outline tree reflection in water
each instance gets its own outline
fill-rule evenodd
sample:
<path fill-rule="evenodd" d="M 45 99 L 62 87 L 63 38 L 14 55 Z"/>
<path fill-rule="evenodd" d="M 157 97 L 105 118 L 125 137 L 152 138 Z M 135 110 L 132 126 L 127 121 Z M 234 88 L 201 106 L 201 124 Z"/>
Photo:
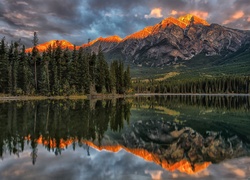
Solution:
<path fill-rule="evenodd" d="M 183 124 L 170 120 L 164 120 L 154 119 L 153 116 L 143 120 L 137 119 L 130 123 L 131 114 L 131 110 L 140 108 L 165 110 L 168 115 L 182 117 L 182 113 L 168 109 L 170 107 L 176 110 L 180 107 L 196 108 L 200 107 L 218 109 L 222 111 L 249 112 L 249 98 L 243 97 L 234 98 L 236 97 L 203 96 L 168 96 L 164 97 L 143 97 L 130 99 L 102 100 L 90 101 L 86 100 L 72 101 L 68 100 L 24 101 L 0 103 L 0 156 L 3 158 L 5 152 L 19 156 L 19 153 L 23 151 L 26 143 L 32 148 L 31 153 L 32 163 L 35 164 L 38 156 L 37 144 L 43 144 L 46 149 L 55 153 L 55 155 L 59 155 L 70 145 L 75 149 L 76 145 L 81 146 L 85 143 L 88 156 L 91 155 L 89 151 L 89 146 L 93 147 L 100 150 L 104 149 L 115 152 L 121 149 L 123 149 L 147 160 L 153 161 L 168 170 L 180 169 L 185 166 L 187 173 L 194 173 L 207 167 L 210 163 L 218 163 L 224 160 L 249 155 L 249 134 L 242 133 L 234 129 L 231 131 L 220 127 L 215 131 L 208 126 L 196 129 L 197 125 L 193 125 L 188 122 Z M 111 135 L 107 135 L 106 131 L 112 131 Z M 245 132 L 250 128 L 246 125 Z M 124 129 L 125 124 L 129 125 Z"/>

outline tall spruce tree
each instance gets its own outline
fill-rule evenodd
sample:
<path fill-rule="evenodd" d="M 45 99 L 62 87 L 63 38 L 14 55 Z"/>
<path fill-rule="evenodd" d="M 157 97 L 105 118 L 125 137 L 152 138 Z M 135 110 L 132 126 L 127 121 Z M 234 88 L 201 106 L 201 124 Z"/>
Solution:
<path fill-rule="evenodd" d="M 22 50 L 20 54 L 19 68 L 18 73 L 19 73 L 18 80 L 19 87 L 23 90 L 23 93 L 27 95 L 30 94 L 31 90 L 30 87 L 31 89 L 32 80 L 31 82 L 32 77 L 32 73 L 30 68 L 28 58 L 25 52 L 25 47 L 23 44 L 22 49 Z"/>
<path fill-rule="evenodd" d="M 5 41 L 5 38 L 2 38 L 0 44 L 0 93 L 4 93 L 8 92 L 7 85 L 8 87 L 8 62 L 7 49 Z"/>
<path fill-rule="evenodd" d="M 38 43 L 38 39 L 39 41 L 38 37 L 37 32 L 34 32 L 33 42 L 32 55 L 32 60 L 34 64 L 34 77 L 35 89 L 37 90 L 38 85 L 37 76 L 37 61 L 39 52 L 37 47 Z"/>
<path fill-rule="evenodd" d="M 106 64 L 105 64 L 106 62 L 104 58 L 104 56 L 100 45 L 99 48 L 99 49 L 97 57 L 96 70 L 97 71 L 96 76 L 96 91 L 99 93 L 103 92 L 103 90 L 105 86 L 105 78 L 106 80 L 105 73 L 106 70 L 104 69 L 107 68 Z"/>
<path fill-rule="evenodd" d="M 19 51 L 18 49 L 19 45 L 16 41 L 14 44 L 14 48 L 12 63 L 12 83 L 13 81 L 12 86 L 12 93 L 15 94 L 17 93 L 17 82 L 18 84 L 17 76 L 18 72 L 19 58 Z"/>
<path fill-rule="evenodd" d="M 8 93 L 12 94 L 13 93 L 12 89 L 13 91 L 13 80 L 12 76 L 13 60 L 13 56 L 14 46 L 13 42 L 12 42 L 9 48 L 8 53 L 8 67 L 7 65 L 8 71 L 8 87 L 7 85 L 8 89 Z"/>

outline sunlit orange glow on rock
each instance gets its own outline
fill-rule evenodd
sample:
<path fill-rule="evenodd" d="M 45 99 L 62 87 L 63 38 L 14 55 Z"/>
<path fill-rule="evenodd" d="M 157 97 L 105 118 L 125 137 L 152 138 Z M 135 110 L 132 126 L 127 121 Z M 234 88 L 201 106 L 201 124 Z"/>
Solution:
<path fill-rule="evenodd" d="M 153 27 L 154 26 L 149 26 L 147 27 L 142 30 L 137 32 L 125 37 L 123 40 L 124 41 L 128 39 L 142 39 L 147 37 L 152 33 Z"/>
<path fill-rule="evenodd" d="M 114 36 L 105 37 L 107 38 L 100 37 L 94 40 L 93 40 L 88 43 L 82 45 L 83 48 L 91 46 L 97 42 L 99 41 L 102 42 L 109 42 L 118 43 L 122 41 L 122 38 L 116 35 L 112 35 Z"/>
<path fill-rule="evenodd" d="M 212 162 L 207 162 L 196 164 L 195 163 L 194 168 L 191 163 L 184 159 L 179 162 L 172 164 L 170 164 L 165 160 L 160 159 L 159 155 L 158 155 L 151 153 L 144 149 L 131 149 L 120 145 L 102 146 L 98 146 L 96 145 L 92 142 L 88 141 L 84 141 L 84 143 L 85 143 L 91 147 L 100 151 L 103 150 L 111 151 L 112 152 L 117 152 L 123 149 L 128 152 L 132 154 L 140 157 L 147 161 L 151 161 L 157 164 L 162 166 L 165 169 L 169 171 L 173 171 L 178 170 L 181 172 L 189 174 L 194 174 L 207 168 L 211 163 Z"/>
<path fill-rule="evenodd" d="M 160 31 L 164 31 L 166 27 L 173 25 L 177 25 L 183 29 L 190 25 L 192 20 L 194 24 L 201 24 L 207 26 L 210 24 L 205 20 L 196 16 L 191 14 L 187 14 L 187 15 L 179 17 L 180 18 L 176 19 L 172 17 L 167 18 L 162 21 L 154 26 L 149 26 L 144 28 L 144 29 L 134 33 L 127 36 L 123 39 L 120 37 L 116 35 L 107 37 L 106 38 L 100 37 L 87 43 L 83 44 L 80 46 L 76 46 L 77 51 L 80 47 L 81 47 L 85 48 L 93 45 L 98 42 L 119 43 L 122 41 L 125 41 L 131 39 L 143 39 L 153 34 L 157 34 Z M 46 50 L 49 46 L 50 45 L 53 47 L 57 46 L 56 45 L 56 40 L 51 40 L 51 41 L 41 44 L 37 46 L 37 47 L 40 53 Z M 59 43 L 61 43 L 63 49 L 68 48 L 73 51 L 74 45 L 69 42 L 65 40 L 59 40 Z M 196 11 L 193 13 L 199 14 L 205 17 L 208 15 L 207 12 L 200 12 Z M 29 49 L 26 49 L 27 54 L 28 52 L 32 52 L 32 48 L 28 48 Z M 176 11 L 171 12 L 174 14 L 179 13 Z"/>
<path fill-rule="evenodd" d="M 147 37 L 153 34 L 155 34 L 162 30 L 163 30 L 168 26 L 173 25 L 173 24 L 178 26 L 184 29 L 189 25 L 191 24 L 192 17 L 194 21 L 192 22 L 195 24 L 201 24 L 207 26 L 209 26 L 209 24 L 207 21 L 200 18 L 191 14 L 187 14 L 189 15 L 178 17 L 180 18 L 176 19 L 172 17 L 167 18 L 162 21 L 154 26 L 149 26 L 140 31 L 137 32 L 130 35 L 129 35 L 122 40 L 124 41 L 130 39 L 142 39 Z"/>
<path fill-rule="evenodd" d="M 163 168 L 167 170 L 172 172 L 173 171 L 178 170 L 181 172 L 189 174 L 194 174 L 207 168 L 211 163 L 212 162 L 205 162 L 192 165 L 190 162 L 185 159 L 182 160 L 173 164 L 168 163 L 165 159 L 160 158 L 158 154 L 151 153 L 144 149 L 138 148 L 134 149 L 123 146 L 118 144 L 116 145 L 108 145 L 98 146 L 93 143 L 94 142 L 88 141 L 82 141 L 82 143 L 84 143 L 89 146 L 95 149 L 100 151 L 104 150 L 116 153 L 117 152 L 123 149 L 128 152 L 139 157 L 143 158 L 144 160 L 154 162 L 154 163 L 159 165 Z M 64 149 L 69 146 L 74 142 L 77 142 L 72 138 L 67 139 L 69 140 L 60 139 L 60 142 L 59 147 L 55 139 L 47 140 L 41 136 L 35 141 L 39 144 L 41 144 L 47 147 L 54 148 L 58 147 L 62 149 Z M 31 136 L 29 136 L 24 139 L 28 140 L 31 140 Z"/>
<path fill-rule="evenodd" d="M 44 44 L 39 44 L 37 47 L 37 48 L 39 52 L 43 52 L 47 50 L 46 49 L 50 46 L 53 48 L 56 48 L 57 46 L 57 41 L 58 41 L 58 44 L 61 44 L 62 49 L 66 49 L 67 48 L 71 50 L 72 50 L 74 49 L 74 45 L 71 43 L 65 40 L 56 40 L 51 40 L 51 41 L 43 43 Z M 26 53 L 31 53 L 33 48 L 28 48 L 27 50 L 26 48 Z M 76 49 L 79 49 L 79 47 L 76 47 Z"/>
<path fill-rule="evenodd" d="M 193 17 L 194 22 L 192 23 L 197 24 L 201 24 L 207 26 L 209 26 L 209 23 L 205 20 L 191 14 L 187 14 L 187 15 L 179 17 L 178 20 L 184 23 L 185 23 L 186 26 L 190 25 L 190 23 Z"/>

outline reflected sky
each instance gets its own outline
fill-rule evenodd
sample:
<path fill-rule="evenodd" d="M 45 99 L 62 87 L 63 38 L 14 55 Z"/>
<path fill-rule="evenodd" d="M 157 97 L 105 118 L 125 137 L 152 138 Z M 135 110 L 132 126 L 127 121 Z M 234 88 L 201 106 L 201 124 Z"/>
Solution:
<path fill-rule="evenodd" d="M 57 156 L 52 152 L 48 152 L 42 145 L 38 145 L 38 157 L 35 165 L 32 165 L 32 161 L 30 155 L 31 151 L 32 151 L 30 147 L 26 146 L 24 151 L 20 153 L 20 157 L 5 154 L 0 166 L 0 179 L 18 179 L 22 180 L 31 179 L 140 179 L 192 179 L 196 178 L 215 179 L 228 178 L 239 179 L 250 177 L 250 158 L 243 158 L 226 161 L 219 164 L 212 164 L 206 169 L 193 175 L 188 175 L 185 173 L 180 173 L 179 171 L 169 172 L 160 167 L 160 166 L 129 153 L 124 150 L 114 153 L 104 150 L 100 151 L 90 147 L 90 156 L 87 155 L 86 146 L 81 147 L 77 147 L 74 152 L 71 146 L 64 150 L 63 154 Z"/>
<path fill-rule="evenodd" d="M 119 99 L 115 101 L 48 101 L 12 102 L 0 104 L 0 152 L 2 160 L 0 164 L 0 179 L 113 179 L 192 179 L 196 178 L 211 179 L 231 178 L 240 179 L 250 177 L 250 159 L 249 155 L 250 139 L 249 119 L 250 115 L 249 106 L 250 100 L 245 98 L 202 98 L 198 99 L 189 97 L 156 97 L 152 98 L 127 100 Z M 90 156 L 88 156 L 88 147 Z"/>

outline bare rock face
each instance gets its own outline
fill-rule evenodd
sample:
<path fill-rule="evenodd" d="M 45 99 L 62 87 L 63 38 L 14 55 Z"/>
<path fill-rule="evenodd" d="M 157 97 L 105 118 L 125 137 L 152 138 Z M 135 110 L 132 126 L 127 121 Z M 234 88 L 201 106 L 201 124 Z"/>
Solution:
<path fill-rule="evenodd" d="M 206 135 L 202 135 L 189 127 L 183 127 L 177 124 L 160 120 L 157 121 L 150 120 L 142 122 L 139 121 L 133 124 L 132 128 L 123 134 L 122 135 L 124 141 L 120 143 L 129 148 L 140 148 L 145 149 L 150 152 L 154 152 L 164 159 L 171 163 L 174 163 L 184 159 L 188 159 L 192 164 L 200 162 L 209 162 L 218 163 L 226 159 L 230 159 L 239 157 L 249 155 L 249 148 L 247 144 L 244 144 L 242 140 L 236 135 L 224 134 L 220 132 L 208 131 L 207 130 Z"/>
<path fill-rule="evenodd" d="M 170 17 L 153 26 L 149 26 L 139 31 L 129 35 L 123 39 L 116 35 L 104 38 L 100 37 L 80 46 L 76 46 L 75 49 L 84 48 L 88 48 L 91 52 L 98 53 L 101 49 L 109 59 L 120 59 L 129 61 L 138 64 L 150 66 L 159 66 L 172 64 L 178 60 L 189 60 L 193 57 L 201 53 L 210 56 L 218 55 L 222 57 L 232 54 L 241 49 L 248 49 L 250 52 L 250 31 L 247 31 L 232 29 L 215 24 L 210 24 L 199 17 L 188 14 L 177 19 Z M 41 53 L 50 45 L 55 44 L 56 40 L 39 45 L 38 48 Z M 74 45 L 64 40 L 62 41 L 57 41 L 61 43 L 63 49 L 67 47 L 72 50 L 74 49 Z M 32 48 L 28 48 L 25 52 L 31 52 Z"/>
<path fill-rule="evenodd" d="M 245 40 L 249 35 L 243 31 L 235 30 L 227 28 L 214 24 L 207 26 L 196 24 L 198 25 L 191 25 L 184 29 L 174 24 L 171 24 L 156 34 L 151 35 L 144 39 L 129 39 L 123 42 L 118 45 L 118 50 L 121 49 L 121 53 L 125 55 L 129 61 L 131 59 L 134 63 L 143 64 L 143 63 L 157 66 L 170 63 L 177 60 L 177 59 L 188 60 L 198 54 L 203 53 L 209 56 L 217 55 L 224 56 L 228 54 L 236 52 L 241 46 L 245 44 Z M 116 49 L 112 50 L 115 51 Z"/>
<path fill-rule="evenodd" d="M 208 56 L 220 55 L 222 57 L 235 52 L 245 45 L 250 37 L 250 33 L 247 31 L 232 29 L 215 24 L 209 25 L 206 21 L 191 15 L 186 15 L 178 19 L 170 18 L 165 19 L 157 25 L 147 27 L 142 30 L 128 36 L 115 44 L 108 42 L 100 42 L 91 46 L 92 52 L 97 52 L 97 46 L 101 46 L 109 58 L 121 58 L 125 60 L 131 61 L 136 64 L 141 64 L 153 66 L 159 66 L 173 63 L 177 60 L 188 60 L 198 54 L 202 53 Z"/>

